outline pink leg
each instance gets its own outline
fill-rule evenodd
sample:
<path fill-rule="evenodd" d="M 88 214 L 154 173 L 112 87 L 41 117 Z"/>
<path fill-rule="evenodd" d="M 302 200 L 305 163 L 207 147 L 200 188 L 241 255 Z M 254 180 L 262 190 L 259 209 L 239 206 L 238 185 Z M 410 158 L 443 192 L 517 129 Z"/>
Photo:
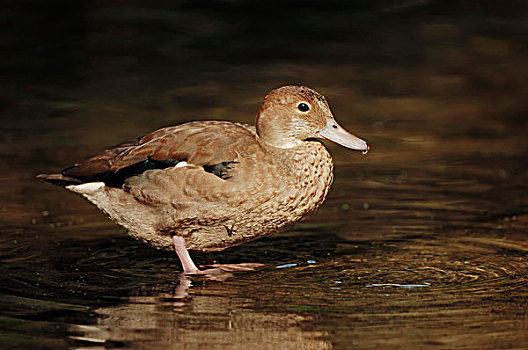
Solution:
<path fill-rule="evenodd" d="M 199 273 L 199 269 L 196 266 L 192 260 L 186 247 L 185 238 L 174 235 L 173 234 L 172 239 L 174 244 L 175 250 L 182 264 L 183 268 L 183 274 L 194 274 Z"/>
<path fill-rule="evenodd" d="M 183 266 L 183 275 L 196 274 L 203 275 L 212 280 L 220 281 L 224 281 L 228 278 L 233 277 L 233 275 L 227 271 L 249 271 L 253 270 L 257 267 L 262 266 L 262 264 L 221 264 L 209 265 L 213 269 L 207 269 L 202 271 L 198 269 L 192 260 L 186 247 L 185 238 L 174 235 L 172 238 L 176 252 Z"/>

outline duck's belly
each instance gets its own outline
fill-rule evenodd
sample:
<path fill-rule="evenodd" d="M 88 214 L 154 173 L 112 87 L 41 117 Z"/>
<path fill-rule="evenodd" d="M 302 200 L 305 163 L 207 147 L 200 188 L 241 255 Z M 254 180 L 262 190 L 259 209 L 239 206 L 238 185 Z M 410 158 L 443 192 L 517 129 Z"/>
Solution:
<path fill-rule="evenodd" d="M 221 218 L 212 215 L 208 218 L 204 217 L 198 221 L 189 222 L 184 220 L 171 227 L 165 227 L 160 230 L 152 229 L 156 226 L 151 223 L 127 225 L 123 222 L 118 222 L 128 228 L 128 233 L 133 237 L 159 249 L 169 250 L 173 249 L 171 234 L 183 236 L 189 249 L 206 252 L 218 251 L 275 233 L 286 230 L 319 207 L 324 198 L 315 198 L 319 201 L 308 206 L 304 203 L 298 203 L 294 200 L 287 204 L 280 201 L 267 203 L 249 212 L 240 209 L 236 214 L 230 215 L 229 219 Z"/>
<path fill-rule="evenodd" d="M 229 219 L 221 222 L 204 222 L 185 229 L 186 233 L 186 241 L 189 249 L 204 251 L 218 251 L 265 236 L 288 229 L 318 207 L 323 202 L 323 198 L 320 198 L 317 203 L 311 203 L 310 207 L 303 205 L 295 207 L 278 202 L 272 203 L 268 203 L 251 212 L 240 212 Z"/>

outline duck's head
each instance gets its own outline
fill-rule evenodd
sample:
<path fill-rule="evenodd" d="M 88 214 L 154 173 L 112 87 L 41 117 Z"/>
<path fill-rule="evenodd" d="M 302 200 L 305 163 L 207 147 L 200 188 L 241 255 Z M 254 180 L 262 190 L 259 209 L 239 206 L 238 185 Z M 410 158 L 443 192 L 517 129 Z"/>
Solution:
<path fill-rule="evenodd" d="M 353 135 L 347 131 L 336 122 L 325 98 L 314 90 L 303 86 L 284 86 L 270 92 L 265 98 L 259 111 L 256 120 L 257 133 L 263 142 L 272 146 L 280 148 L 290 148 L 300 146 L 314 138 L 327 139 L 348 148 L 365 152 L 369 150 L 368 144 L 363 140 Z"/>

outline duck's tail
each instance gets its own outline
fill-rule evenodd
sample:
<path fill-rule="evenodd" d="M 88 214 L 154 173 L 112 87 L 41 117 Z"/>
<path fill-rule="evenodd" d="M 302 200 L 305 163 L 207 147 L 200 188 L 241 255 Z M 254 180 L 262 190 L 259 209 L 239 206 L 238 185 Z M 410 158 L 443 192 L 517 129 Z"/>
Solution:
<path fill-rule="evenodd" d="M 71 177 L 60 174 L 41 174 L 37 176 L 37 179 L 53 184 L 59 186 L 64 187 L 70 185 L 77 185 L 82 183 L 82 181 L 76 178 Z"/>

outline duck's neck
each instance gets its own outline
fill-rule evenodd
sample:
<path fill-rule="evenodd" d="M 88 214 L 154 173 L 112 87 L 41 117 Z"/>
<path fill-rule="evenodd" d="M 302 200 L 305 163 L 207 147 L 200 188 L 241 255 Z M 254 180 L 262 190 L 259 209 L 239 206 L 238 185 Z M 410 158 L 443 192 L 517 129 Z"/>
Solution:
<path fill-rule="evenodd" d="M 333 162 L 330 155 L 322 143 L 315 141 L 304 141 L 302 147 L 295 147 L 288 149 L 274 149 L 278 153 L 277 157 L 282 163 L 282 168 L 287 176 L 284 177 L 290 181 L 289 187 L 291 191 L 289 195 L 291 199 L 291 210 L 301 216 L 314 211 L 321 205 L 329 191 L 333 180 Z"/>
<path fill-rule="evenodd" d="M 315 141 L 304 141 L 302 146 L 289 149 L 290 155 L 291 153 L 289 165 L 293 172 L 304 178 L 304 182 L 308 181 L 313 179 L 315 183 L 330 186 L 333 176 L 333 161 L 325 146 L 321 142 Z"/>
<path fill-rule="evenodd" d="M 264 104 L 263 104 L 256 118 L 256 131 L 262 143 L 274 147 L 284 149 L 291 149 L 303 146 L 303 137 L 299 133 L 300 127 L 295 126 L 295 119 L 288 120 L 280 117 Z"/>

